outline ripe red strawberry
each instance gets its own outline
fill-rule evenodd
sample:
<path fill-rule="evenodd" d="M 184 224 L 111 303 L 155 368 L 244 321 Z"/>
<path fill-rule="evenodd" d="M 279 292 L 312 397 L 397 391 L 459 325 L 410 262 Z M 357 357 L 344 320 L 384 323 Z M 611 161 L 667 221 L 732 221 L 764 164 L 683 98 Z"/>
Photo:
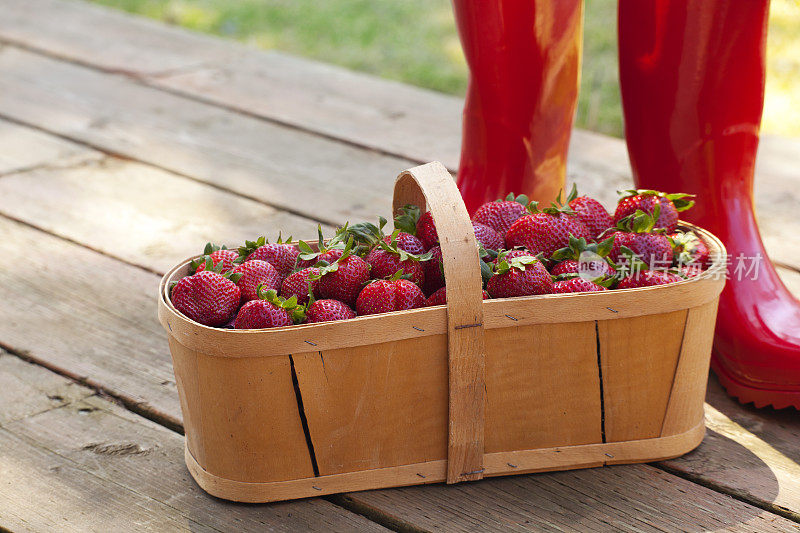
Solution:
<path fill-rule="evenodd" d="M 522 256 L 509 259 L 505 251 L 498 256 L 495 274 L 490 278 L 487 284 L 487 291 L 492 298 L 502 298 L 553 293 L 553 282 L 550 274 L 539 260 L 532 256 Z"/>
<path fill-rule="evenodd" d="M 306 314 L 308 323 L 314 323 L 352 319 L 356 317 L 356 313 L 347 305 L 337 300 L 325 299 L 313 302 L 308 308 Z"/>
<path fill-rule="evenodd" d="M 320 296 L 318 279 L 310 279 L 311 276 L 318 276 L 320 273 L 320 268 L 309 267 L 293 273 L 284 279 L 280 287 L 280 292 L 282 297 L 287 298 L 296 297 L 299 304 L 306 304 L 309 300 L 309 288 L 316 299 Z"/>
<path fill-rule="evenodd" d="M 586 292 L 607 291 L 606 287 L 597 284 L 581 277 L 575 277 L 571 279 L 556 281 L 553 286 L 553 293 L 563 293 Z"/>
<path fill-rule="evenodd" d="M 265 261 L 255 259 L 242 263 L 234 268 L 232 272 L 242 274 L 237 284 L 240 289 L 243 302 L 253 300 L 258 298 L 257 288 L 262 285 L 268 289 L 273 289 L 277 290 L 281 284 L 281 277 L 277 270 L 269 263 Z"/>
<path fill-rule="evenodd" d="M 406 232 L 397 232 L 396 239 L 396 247 L 410 254 L 417 255 L 423 255 L 426 251 L 423 243 L 415 236 Z M 392 235 L 387 235 L 383 237 L 385 243 L 390 244 L 392 241 Z"/>
<path fill-rule="evenodd" d="M 586 226 L 590 234 L 589 238 L 595 239 L 606 230 L 614 225 L 612 217 L 600 202 L 590 197 L 584 196 L 578 196 L 577 188 L 573 183 L 573 187 L 567 199 L 569 207 L 575 212 L 575 216 Z"/>
<path fill-rule="evenodd" d="M 686 265 L 680 264 L 677 268 L 678 274 L 686 279 L 696 277 L 702 274 L 704 270 L 702 265 L 698 264 L 692 264 Z"/>
<path fill-rule="evenodd" d="M 332 263 L 341 256 L 348 233 L 348 224 L 343 227 L 338 229 L 333 237 L 326 241 L 323 236 L 321 226 L 318 226 L 318 241 L 316 250 L 310 246 L 307 242 L 300 240 L 297 244 L 299 253 L 297 261 L 297 269 L 304 269 L 315 265 L 321 261 Z"/>
<path fill-rule="evenodd" d="M 708 265 L 709 259 L 709 250 L 705 243 L 695 234 L 691 231 L 674 233 L 668 237 L 673 247 L 674 257 L 675 262 L 679 265 L 697 265 L 702 269 Z"/>
<path fill-rule="evenodd" d="M 434 292 L 426 299 L 424 307 L 429 307 L 437 305 L 446 305 L 446 287 L 442 287 Z M 484 300 L 489 298 L 489 294 L 484 289 L 483 294 L 483 298 Z"/>
<path fill-rule="evenodd" d="M 534 254 L 527 250 L 523 249 L 512 249 L 501 253 L 492 261 L 494 265 L 498 265 L 500 260 L 500 255 L 504 254 L 504 258 L 508 261 L 515 258 L 522 257 L 535 257 Z"/>
<path fill-rule="evenodd" d="M 203 252 L 204 256 L 192 261 L 190 266 L 195 273 L 205 270 L 205 256 L 210 256 L 214 267 L 222 263 L 222 268 L 221 272 L 226 272 L 232 270 L 235 266 L 234 262 L 238 257 L 238 253 L 234 250 L 227 250 L 224 245 L 222 248 L 209 242 L 206 245 Z"/>
<path fill-rule="evenodd" d="M 341 257 L 334 262 L 327 266 L 320 268 L 319 291 L 322 298 L 339 300 L 353 307 L 363 286 L 370 278 L 370 265 L 360 257 L 351 253 L 353 242 L 351 237 Z"/>
<path fill-rule="evenodd" d="M 483 224 L 476 222 L 472 222 L 473 228 L 477 242 L 486 250 L 498 250 L 503 248 L 504 242 L 502 237 L 492 228 Z"/>
<path fill-rule="evenodd" d="M 624 248 L 629 249 L 650 268 L 667 268 L 672 264 L 673 256 L 672 248 L 667 237 L 661 234 L 651 233 L 616 232 L 611 235 L 615 240 L 608 258 L 618 264 L 626 261 L 625 257 Z"/>
<path fill-rule="evenodd" d="M 213 270 L 208 263 L 205 270 L 190 276 L 181 279 L 173 287 L 171 293 L 171 300 L 176 309 L 192 320 L 207 326 L 220 326 L 226 324 L 236 312 L 240 304 L 241 292 L 234 280 L 238 280 L 238 275 L 230 273 L 228 278 Z"/>
<path fill-rule="evenodd" d="M 569 238 L 569 245 L 556 251 L 552 256 L 552 261 L 560 261 L 551 268 L 551 273 L 555 276 L 572 273 L 580 274 L 584 278 L 593 281 L 597 278 L 604 278 L 615 275 L 615 271 L 606 259 L 613 246 L 613 238 L 608 238 L 603 241 L 587 243 L 586 239 L 573 237 Z"/>
<path fill-rule="evenodd" d="M 570 235 L 579 238 L 591 238 L 589 230 L 574 216 L 574 212 L 568 207 L 553 203 L 552 207 L 539 211 L 535 202 L 531 203 L 533 213 L 519 218 L 506 233 L 506 248 L 513 248 L 520 245 L 535 254 L 543 253 L 548 259 L 555 251 L 568 245 Z"/>
<path fill-rule="evenodd" d="M 622 196 L 619 201 L 613 218 L 616 223 L 638 211 L 642 211 L 655 216 L 657 220 L 654 227 L 658 229 L 663 229 L 670 233 L 676 230 L 679 217 L 678 212 L 691 208 L 694 204 L 694 200 L 688 200 L 694 196 L 682 193 L 668 194 L 658 191 L 641 189 L 643 190 L 627 190 L 621 192 Z M 658 204 L 659 214 L 653 215 Z"/>
<path fill-rule="evenodd" d="M 502 238 L 515 221 L 528 213 L 526 207 L 529 202 L 527 196 L 521 195 L 515 197 L 512 192 L 504 201 L 500 200 L 484 204 L 477 209 L 472 218 L 474 221 L 482 224 L 494 229 Z"/>
<path fill-rule="evenodd" d="M 239 261 L 247 261 L 257 259 L 268 262 L 274 266 L 281 276 L 283 278 L 287 277 L 294 269 L 300 252 L 294 244 L 282 241 L 279 235 L 278 242 L 274 243 L 269 243 L 263 236 L 254 241 L 246 241 L 245 245 L 239 248 Z"/>
<path fill-rule="evenodd" d="M 645 271 L 636 272 L 631 275 L 620 280 L 617 289 L 623 289 L 644 287 L 660 285 L 678 282 L 684 279 L 680 276 L 671 272 L 661 271 L 643 270 Z"/>
<path fill-rule="evenodd" d="M 430 295 L 445 285 L 441 247 L 437 244 L 428 251 L 431 255 L 430 259 L 422 263 L 424 271 L 424 282 L 423 289 L 426 295 Z"/>
<path fill-rule="evenodd" d="M 421 214 L 416 225 L 416 236 L 423 244 L 426 250 L 430 250 L 435 245 L 439 244 L 439 239 L 434 220 L 430 211 Z"/>
<path fill-rule="evenodd" d="M 258 329 L 288 326 L 302 322 L 305 318 L 303 306 L 298 306 L 295 297 L 288 300 L 278 297 L 275 290 L 265 290 L 259 290 L 259 298 L 248 302 L 239 310 L 234 323 L 234 329 Z"/>
<path fill-rule="evenodd" d="M 423 307 L 425 303 L 425 297 L 421 289 L 409 280 L 401 279 L 395 280 L 376 280 L 365 287 L 358 296 L 356 304 L 356 310 L 359 316 L 375 314 Z"/>
<path fill-rule="evenodd" d="M 391 277 L 401 269 L 404 275 L 410 276 L 411 281 L 420 286 L 424 284 L 424 270 L 423 263 L 431 258 L 431 254 L 414 255 L 399 247 L 397 240 L 399 234 L 396 230 L 392 235 L 380 240 L 377 247 L 373 248 L 368 254 L 365 259 L 371 268 L 371 277 L 378 279 Z"/>
<path fill-rule="evenodd" d="M 613 276 L 615 272 L 612 266 L 604 261 L 599 261 L 581 262 L 574 260 L 565 260 L 553 266 L 550 272 L 553 276 L 557 276 L 565 274 L 583 274 L 592 277 L 600 277 Z"/>

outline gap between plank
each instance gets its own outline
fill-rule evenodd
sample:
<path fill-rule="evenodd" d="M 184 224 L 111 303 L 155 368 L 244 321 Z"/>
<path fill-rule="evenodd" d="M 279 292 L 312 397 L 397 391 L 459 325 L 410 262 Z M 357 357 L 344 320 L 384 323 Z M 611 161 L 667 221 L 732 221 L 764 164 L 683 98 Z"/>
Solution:
<path fill-rule="evenodd" d="M 315 223 L 336 227 L 344 225 L 341 221 L 317 217 L 289 206 L 268 202 L 264 200 L 223 186 L 209 181 L 205 181 L 190 175 L 149 162 L 81 139 L 77 139 L 53 130 L 0 113 L 0 119 L 8 122 L 50 135 L 93 150 L 123 161 L 130 161 L 180 177 L 265 206 L 300 217 Z"/>
<path fill-rule="evenodd" d="M 87 69 L 112 75 L 122 76 L 137 84 L 175 96 L 244 116 L 290 129 L 373 153 L 405 160 L 411 162 L 414 166 L 429 162 L 404 154 L 379 148 L 348 139 L 317 131 L 294 123 L 248 111 L 222 102 L 155 83 L 162 77 L 170 75 L 172 71 L 157 72 L 148 74 L 120 69 L 106 68 L 77 59 L 63 56 L 45 49 L 39 48 L 2 36 L 0 43 L 51 59 L 75 65 Z M 209 63 L 206 62 L 174 69 L 178 72 L 187 73 L 207 67 Z M 447 168 L 452 173 L 458 169 Z M 259 49 L 247 49 L 252 52 Z"/>
<path fill-rule="evenodd" d="M 319 477 L 319 470 L 317 460 L 303 403 L 302 396 L 297 375 L 295 365 L 291 353 L 289 357 L 292 381 L 297 403 L 299 415 L 312 465 L 313 472 L 315 477 Z"/>
<path fill-rule="evenodd" d="M 599 322 L 595 320 L 596 348 L 600 392 L 600 401 L 601 423 L 601 435 L 602 443 L 606 443 L 605 420 L 604 392 L 602 371 L 601 350 L 599 331 Z"/>
<path fill-rule="evenodd" d="M 423 529 L 396 516 L 358 500 L 347 494 L 337 494 L 323 498 L 326 500 L 349 511 L 364 517 L 388 529 L 401 533 L 429 533 L 429 530 Z"/>

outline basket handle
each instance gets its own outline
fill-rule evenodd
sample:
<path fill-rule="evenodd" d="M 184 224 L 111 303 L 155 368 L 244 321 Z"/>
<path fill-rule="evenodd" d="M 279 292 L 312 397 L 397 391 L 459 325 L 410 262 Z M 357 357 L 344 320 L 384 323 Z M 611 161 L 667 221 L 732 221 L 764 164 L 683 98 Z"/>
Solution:
<path fill-rule="evenodd" d="M 447 483 L 481 479 L 483 474 L 485 389 L 485 348 L 482 303 L 482 284 L 477 243 L 471 221 L 459 191 L 451 175 L 441 163 L 433 162 L 403 171 L 396 180 L 393 204 L 395 214 L 406 204 L 418 205 L 424 212 L 427 205 L 435 221 L 441 245 L 447 299 L 449 382 Z"/>

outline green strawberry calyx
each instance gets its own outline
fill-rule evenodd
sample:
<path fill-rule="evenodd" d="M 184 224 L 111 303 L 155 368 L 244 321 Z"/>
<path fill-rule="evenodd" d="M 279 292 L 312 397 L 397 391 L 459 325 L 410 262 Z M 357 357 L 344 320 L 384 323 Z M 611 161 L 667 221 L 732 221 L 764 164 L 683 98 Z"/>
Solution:
<path fill-rule="evenodd" d="M 399 209 L 398 212 L 394 219 L 394 228 L 406 233 L 413 235 L 416 235 L 416 225 L 421 215 L 421 211 L 420 207 L 412 204 L 407 204 Z"/>
<path fill-rule="evenodd" d="M 614 228 L 609 228 L 606 232 L 614 229 L 626 232 L 639 233 L 663 233 L 666 231 L 662 228 L 654 229 L 661 212 L 660 206 L 657 202 L 654 207 L 652 214 L 639 209 L 634 213 L 619 220 Z"/>
<path fill-rule="evenodd" d="M 243 274 L 241 273 L 234 273 L 232 270 L 230 271 L 223 272 L 223 265 L 221 261 L 215 266 L 210 255 L 205 255 L 191 262 L 193 265 L 196 261 L 198 268 L 201 263 L 205 265 L 204 272 L 212 272 L 220 275 L 227 279 L 231 280 L 232 282 L 237 283 L 241 278 Z"/>
<path fill-rule="evenodd" d="M 614 277 L 619 280 L 632 274 L 650 269 L 648 264 L 643 261 L 638 254 L 626 246 L 621 246 L 620 249 L 619 256 L 616 262 L 609 260 L 609 262 L 616 272 Z"/>
<path fill-rule="evenodd" d="M 529 264 L 530 265 L 540 262 L 539 259 L 533 256 L 526 256 L 514 257 L 510 259 L 507 258 L 507 252 L 504 252 L 498 255 L 497 262 L 494 273 L 496 275 L 501 275 L 507 273 L 513 268 L 524 272 Z"/>
<path fill-rule="evenodd" d="M 615 237 L 611 236 L 600 242 L 589 242 L 583 237 L 578 238 L 570 233 L 568 246 L 562 248 L 555 251 L 550 259 L 558 262 L 566 260 L 580 260 L 582 252 L 592 252 L 604 258 L 608 256 L 613 246 Z"/>
<path fill-rule="evenodd" d="M 551 203 L 550 207 L 546 207 L 542 209 L 538 208 L 539 202 L 535 201 L 530 202 L 527 207 L 529 212 L 533 214 L 544 213 L 556 216 L 560 214 L 575 215 L 575 211 L 566 203 L 563 203 L 561 198 L 563 190 L 560 190 L 555 200 Z"/>
<path fill-rule="evenodd" d="M 259 284 L 257 288 L 257 294 L 259 298 L 267 301 L 272 304 L 289 312 L 292 318 L 294 324 L 302 323 L 305 319 L 306 306 L 298 303 L 296 294 L 288 299 L 278 296 L 276 289 L 267 289 L 263 284 Z"/>
<path fill-rule="evenodd" d="M 566 281 L 577 278 L 581 278 L 609 289 L 617 283 L 617 278 L 615 275 L 607 276 L 601 276 L 594 278 L 588 278 L 578 273 L 564 273 L 555 276 L 551 276 L 554 282 L 559 281 Z"/>
<path fill-rule="evenodd" d="M 321 279 L 324 276 L 338 270 L 340 264 L 342 264 L 349 256 L 353 255 L 353 250 L 355 246 L 355 238 L 351 235 L 348 239 L 341 256 L 335 261 L 331 263 L 324 261 L 318 262 L 315 266 L 319 269 L 319 273 L 308 276 L 308 279 L 313 281 Z"/>
<path fill-rule="evenodd" d="M 247 257 L 260 247 L 270 243 L 268 239 L 264 236 L 260 236 L 254 241 L 246 240 L 244 245 L 237 248 L 239 255 L 239 257 L 233 261 L 239 263 L 246 261 Z M 291 236 L 283 240 L 280 232 L 275 244 L 291 244 L 292 238 Z"/>
<path fill-rule="evenodd" d="M 224 245 L 220 246 L 210 242 L 205 245 L 203 252 L 203 256 L 199 258 L 195 259 L 190 262 L 190 267 L 193 273 L 194 273 L 201 264 L 205 263 L 204 257 L 211 254 L 216 251 L 222 250 L 226 250 L 227 246 Z"/>
<path fill-rule="evenodd" d="M 298 260 L 314 260 L 324 253 L 334 249 L 344 249 L 348 234 L 348 222 L 342 227 L 338 228 L 334 236 L 326 241 L 323 235 L 322 230 L 320 225 L 318 225 L 318 240 L 316 250 L 305 241 L 299 239 L 297 246 L 300 252 L 298 256 Z"/>
<path fill-rule="evenodd" d="M 620 195 L 620 201 L 635 196 L 656 196 L 661 198 L 665 198 L 671 201 L 675 207 L 677 211 L 681 212 L 689 209 L 695 205 L 695 201 L 692 199 L 696 195 L 685 193 L 666 193 L 659 191 L 648 189 L 629 189 L 616 192 Z"/>
<path fill-rule="evenodd" d="M 430 251 L 419 255 L 410 253 L 397 246 L 397 238 L 401 230 L 399 229 L 395 229 L 390 236 L 390 241 L 387 243 L 384 239 L 380 239 L 377 246 L 381 249 L 399 257 L 400 261 L 410 260 L 419 262 L 422 261 L 427 261 L 431 259 L 432 255 Z"/>
<path fill-rule="evenodd" d="M 364 256 L 370 252 L 374 248 L 379 245 L 385 235 L 383 229 L 388 222 L 384 217 L 379 217 L 377 226 L 369 222 L 360 222 L 349 227 L 346 233 L 348 238 L 353 240 L 356 246 L 354 251 L 357 255 Z"/>
<path fill-rule="evenodd" d="M 674 255 L 674 263 L 688 265 L 696 262 L 696 251 L 700 244 L 700 238 L 693 232 L 689 231 L 685 232 L 679 231 L 674 234 L 667 236 L 673 249 Z"/>
<path fill-rule="evenodd" d="M 514 193 L 509 193 L 504 199 L 500 198 L 494 201 L 496 202 L 511 201 L 517 202 L 522 205 L 527 207 L 530 203 L 529 197 L 524 194 L 516 195 L 515 197 Z"/>

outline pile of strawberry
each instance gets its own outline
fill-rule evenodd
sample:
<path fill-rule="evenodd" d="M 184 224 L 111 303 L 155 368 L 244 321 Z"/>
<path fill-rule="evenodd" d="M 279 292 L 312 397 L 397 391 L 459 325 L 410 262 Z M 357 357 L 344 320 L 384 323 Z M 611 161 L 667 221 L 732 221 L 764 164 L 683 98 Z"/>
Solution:
<path fill-rule="evenodd" d="M 395 231 L 385 234 L 386 219 L 380 218 L 378 226 L 368 222 L 341 227 L 331 239 L 324 239 L 321 230 L 315 247 L 303 241 L 270 243 L 262 237 L 234 250 L 207 244 L 202 258 L 190 264 L 194 273 L 173 284 L 170 295 L 174 307 L 191 319 L 208 326 L 257 329 L 349 319 L 358 316 L 447 304 L 439 236 L 431 213 L 410 205 L 404 207 L 394 221 Z M 575 186 L 563 204 L 560 197 L 543 210 L 522 195 L 484 204 L 473 215 L 473 227 L 479 246 L 485 298 L 504 298 L 557 293 L 592 292 L 667 284 L 696 276 L 708 265 L 708 248 L 696 234 L 677 229 L 678 213 L 694 205 L 689 195 L 645 190 L 623 191 L 613 217 L 596 199 L 578 195 Z"/>

